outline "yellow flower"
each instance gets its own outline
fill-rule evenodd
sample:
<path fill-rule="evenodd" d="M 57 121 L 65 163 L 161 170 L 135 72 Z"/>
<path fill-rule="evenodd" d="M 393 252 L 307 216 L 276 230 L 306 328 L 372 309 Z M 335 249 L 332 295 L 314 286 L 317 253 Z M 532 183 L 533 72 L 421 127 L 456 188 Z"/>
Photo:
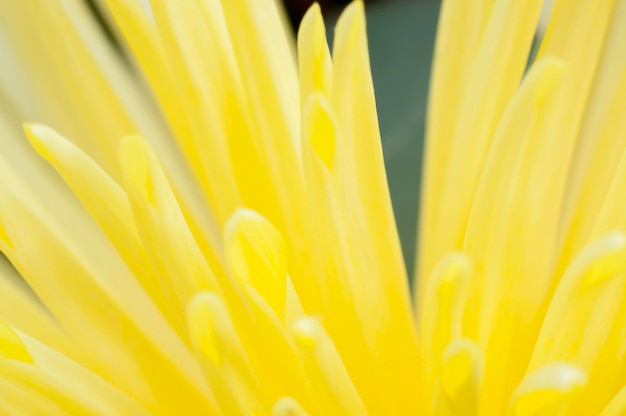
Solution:
<path fill-rule="evenodd" d="M 541 0 L 446 0 L 442 7 L 429 105 L 425 181 L 422 202 L 415 320 L 386 182 L 368 57 L 363 4 L 355 0 L 339 18 L 331 57 L 319 8 L 313 5 L 303 20 L 294 46 L 275 0 L 149 0 L 98 0 L 122 48 L 114 50 L 81 0 L 0 0 L 0 141 L 0 249 L 10 261 L 0 260 L 0 414 L 63 415 L 257 415 L 471 415 L 624 414 L 626 407 L 626 257 L 626 225 L 622 212 L 626 191 L 626 0 L 557 0 L 537 57 L 525 71 L 542 4 Z M 24 127 L 28 142 L 19 130 L 21 120 L 38 120 Z"/>

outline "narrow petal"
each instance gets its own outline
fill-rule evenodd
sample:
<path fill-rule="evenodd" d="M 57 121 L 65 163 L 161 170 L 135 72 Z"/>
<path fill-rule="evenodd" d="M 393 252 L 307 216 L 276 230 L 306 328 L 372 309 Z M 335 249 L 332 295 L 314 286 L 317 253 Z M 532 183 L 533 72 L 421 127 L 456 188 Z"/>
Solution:
<path fill-rule="evenodd" d="M 457 2 L 446 7 L 442 16 L 441 46 L 437 46 L 437 56 L 434 71 L 435 89 L 429 99 L 433 106 L 428 117 L 432 127 L 428 127 L 425 186 L 420 222 L 419 283 L 417 290 L 423 297 L 427 280 L 433 268 L 447 251 L 461 249 L 466 225 L 482 169 L 500 119 L 509 101 L 517 89 L 526 67 L 528 56 L 542 4 L 542 0 L 522 1 L 498 0 L 463 6 L 458 10 L 452 10 Z M 468 33 L 447 33 L 458 30 L 458 24 L 469 27 Z M 468 21 L 468 16 L 479 16 L 470 23 L 458 23 Z M 460 47 L 460 56 L 448 57 L 455 54 L 456 47 Z M 451 84 L 447 85 L 449 75 Z"/>
<path fill-rule="evenodd" d="M 446 256 L 434 271 L 434 275 L 429 280 L 428 294 L 425 299 L 429 303 L 424 306 L 420 327 L 422 371 L 424 389 L 423 398 L 430 412 L 437 405 L 435 395 L 437 381 L 441 376 L 441 363 L 444 351 L 452 341 L 461 338 L 462 318 L 466 301 L 472 269 L 467 257 L 459 253 L 454 253 Z"/>
<path fill-rule="evenodd" d="M 292 336 L 302 355 L 305 370 L 309 378 L 317 397 L 320 402 L 325 413 L 339 413 L 349 415 L 368 415 L 358 393 L 354 387 L 340 357 L 335 348 L 333 343 L 321 325 L 315 318 L 306 317 L 295 321 L 291 329 Z"/>
<path fill-rule="evenodd" d="M 616 212 L 622 204 L 620 200 L 615 200 L 618 184 L 623 176 L 620 158 L 626 150 L 626 121 L 623 116 L 626 109 L 626 51 L 622 43 L 626 36 L 626 0 L 616 0 L 614 4 L 597 69 L 580 129 L 566 196 L 566 208 L 563 215 L 561 234 L 564 239 L 564 246 L 559 267 L 560 272 L 586 242 L 614 229 L 618 216 Z M 598 216 L 602 217 L 602 225 L 597 224 Z"/>
<path fill-rule="evenodd" d="M 73 144 L 48 127 L 40 125 L 27 125 L 25 131 L 32 145 L 39 154 L 53 165 L 106 235 L 147 293 L 172 325 L 177 323 L 172 306 L 157 278 L 156 271 L 141 242 L 126 193 L 122 190 L 118 184 L 91 159 Z"/>
<path fill-rule="evenodd" d="M 208 292 L 202 292 L 195 296 L 188 307 L 188 317 L 189 329 L 196 354 L 208 363 L 219 367 L 223 378 L 231 392 L 231 400 L 235 400 L 238 407 L 243 414 L 262 414 L 266 411 L 268 406 L 264 401 L 259 383 L 251 369 L 247 354 L 238 336 L 228 311 L 218 295 Z M 210 381 L 217 381 L 209 374 L 207 378 Z M 224 389 L 224 386 L 216 385 L 217 389 Z"/>
<path fill-rule="evenodd" d="M 546 195 L 540 212 L 537 208 L 536 180 L 532 166 L 536 166 L 535 158 L 545 150 L 545 140 L 536 134 L 546 111 L 547 102 L 556 92 L 567 70 L 562 60 L 546 58 L 535 63 L 508 105 L 493 138 L 493 143 L 485 164 L 467 225 L 463 250 L 471 260 L 476 271 L 470 283 L 469 297 L 463 319 L 465 336 L 478 341 L 485 354 L 484 405 L 490 407 L 488 413 L 504 411 L 507 397 L 525 371 L 542 318 L 541 312 L 548 300 L 552 284 L 550 280 L 556 241 L 556 209 L 547 211 L 548 202 L 555 208 L 554 194 Z M 498 411 L 490 406 L 501 406 Z"/>
<path fill-rule="evenodd" d="M 16 328 L 68 355 L 76 354 L 66 335 L 41 303 L 36 300 L 33 293 L 26 290 L 17 283 L 23 280 L 16 271 L 9 265 L 7 260 L 2 260 L 0 264 L 0 291 L 3 297 L 0 307 L 0 318 Z"/>
<path fill-rule="evenodd" d="M 50 377 L 51 381 L 67 386 L 77 396 L 90 403 L 95 413 L 110 414 L 149 415 L 148 411 L 129 396 L 116 388 L 100 377 L 79 364 L 42 343 L 20 332 L 19 336 L 34 363 Z"/>
<path fill-rule="evenodd" d="M 272 308 L 277 316 L 282 317 L 284 313 L 286 297 L 287 263 L 287 252 L 286 245 L 281 234 L 270 222 L 254 211 L 246 209 L 240 209 L 233 214 L 226 224 L 224 233 L 225 243 L 225 248 L 231 272 L 241 281 L 254 287 L 268 303 Z"/>
<path fill-rule="evenodd" d="M 300 96 L 301 108 L 304 108 L 306 102 L 311 94 L 315 92 L 320 92 L 329 99 L 331 95 L 332 81 L 332 64 L 330 52 L 326 38 L 326 31 L 323 18 L 319 4 L 314 3 L 309 9 L 303 18 L 299 28 L 298 35 L 299 74 L 300 86 Z"/>
<path fill-rule="evenodd" d="M 120 146 L 120 163 L 125 180 L 125 187 L 138 231 L 142 242 L 160 278 L 160 282 L 175 311 L 178 311 L 178 325 L 184 326 L 184 310 L 191 297 L 200 290 L 220 290 L 217 281 L 196 243 L 164 173 L 156 157 L 143 139 L 138 137 L 127 137 Z"/>

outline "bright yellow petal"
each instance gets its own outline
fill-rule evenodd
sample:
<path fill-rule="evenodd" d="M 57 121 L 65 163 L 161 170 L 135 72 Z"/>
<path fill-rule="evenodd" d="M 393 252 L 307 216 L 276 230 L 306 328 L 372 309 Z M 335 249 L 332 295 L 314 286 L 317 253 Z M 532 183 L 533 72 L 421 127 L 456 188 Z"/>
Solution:
<path fill-rule="evenodd" d="M 564 363 L 553 363 L 540 368 L 525 377 L 513 393 L 509 407 L 508 414 L 512 416 L 531 416 L 546 414 L 562 414 L 565 405 L 580 393 L 587 383 L 587 376 L 582 370 L 575 366 Z M 588 414 L 583 412 L 581 414 Z"/>
<path fill-rule="evenodd" d="M 260 415 L 266 413 L 268 406 L 264 401 L 258 381 L 251 369 L 248 358 L 235 329 L 228 310 L 218 296 L 209 292 L 201 292 L 192 299 L 188 309 L 189 332 L 197 355 L 209 365 L 216 365 L 219 369 L 225 382 L 231 389 L 240 412 L 244 414 Z M 207 380 L 217 381 L 212 375 L 208 373 Z M 226 386 L 217 385 L 217 389 L 225 389 Z M 205 363 L 205 372 L 214 370 L 207 368 Z"/>
<path fill-rule="evenodd" d="M 303 360 L 303 365 L 322 408 L 325 414 L 366 415 L 368 414 L 357 391 L 354 387 L 339 355 L 336 350 L 332 341 L 316 318 L 306 317 L 294 322 L 291 329 L 293 339 L 300 350 Z"/>
<path fill-rule="evenodd" d="M 626 322 L 626 306 L 623 301 L 626 294 L 626 238 L 623 234 L 614 233 L 601 238 L 585 249 L 571 264 L 563 277 L 546 313 L 528 369 L 529 373 L 544 365 L 557 361 L 566 361 L 576 365 L 588 375 L 589 384 L 571 404 L 571 410 L 583 414 L 597 414 L 610 399 L 613 393 L 609 387 L 618 383 L 622 369 L 626 362 L 623 352 L 626 335 L 622 332 Z"/>

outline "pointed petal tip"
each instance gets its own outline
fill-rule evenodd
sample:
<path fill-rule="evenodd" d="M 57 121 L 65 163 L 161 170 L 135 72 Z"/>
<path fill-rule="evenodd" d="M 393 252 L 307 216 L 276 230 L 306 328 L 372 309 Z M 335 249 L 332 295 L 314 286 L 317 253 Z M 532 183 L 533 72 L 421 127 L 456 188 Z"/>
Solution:
<path fill-rule="evenodd" d="M 36 123 L 22 123 L 23 130 L 30 144 L 37 153 L 46 160 L 51 160 L 56 152 L 57 148 L 65 143 L 66 139 L 53 129 L 47 125 Z"/>
<path fill-rule="evenodd" d="M 341 14 L 337 22 L 335 30 L 336 32 L 333 50 L 333 56 L 335 56 L 337 52 L 352 48 L 361 37 L 366 38 L 365 28 L 366 24 L 364 5 L 361 0 L 356 0 L 347 6 Z"/>

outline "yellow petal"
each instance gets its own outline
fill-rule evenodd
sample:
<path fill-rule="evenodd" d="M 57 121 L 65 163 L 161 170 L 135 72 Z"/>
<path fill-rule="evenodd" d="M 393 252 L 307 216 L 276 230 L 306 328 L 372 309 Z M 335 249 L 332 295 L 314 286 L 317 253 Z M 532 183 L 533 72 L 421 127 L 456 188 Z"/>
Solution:
<path fill-rule="evenodd" d="M 322 408 L 326 414 L 367 415 L 367 412 L 354 386 L 332 341 L 316 318 L 304 317 L 294 322 L 291 328 L 292 337 L 299 348 L 303 359 L 303 365 Z"/>
<path fill-rule="evenodd" d="M 200 290 L 209 289 L 219 291 L 219 287 L 212 272 L 194 240 L 167 179 L 158 161 L 146 142 L 141 138 L 132 136 L 125 139 L 120 146 L 120 162 L 125 180 L 125 187 L 138 231 L 142 242 L 160 278 L 160 283 L 178 315 L 178 325 L 184 325 L 184 310 L 191 297 Z"/>
<path fill-rule="evenodd" d="M 227 257 L 231 272 L 239 279 L 245 283 L 250 284 L 256 289 L 279 317 L 284 315 L 286 296 L 287 262 L 287 249 L 281 233 L 268 221 L 255 211 L 247 209 L 239 209 L 233 214 L 225 225 L 224 242 Z"/>
<path fill-rule="evenodd" d="M 525 370 L 542 317 L 540 312 L 547 302 L 551 286 L 552 261 L 555 254 L 556 210 L 548 211 L 549 204 L 555 207 L 554 194 L 545 194 L 545 210 L 539 215 L 529 215 L 536 203 L 534 158 L 544 149 L 545 140 L 535 134 L 546 111 L 546 102 L 558 88 L 566 70 L 563 62 L 553 58 L 544 58 L 533 65 L 516 94 L 511 98 L 493 138 L 493 143 L 485 163 L 467 225 L 463 250 L 471 260 L 476 271 L 470 283 L 469 296 L 463 318 L 465 336 L 477 340 L 485 354 L 484 405 L 488 407 L 487 413 L 499 413 L 506 404 L 506 399 Z M 554 231 L 546 236 L 547 227 Z"/>
<path fill-rule="evenodd" d="M 599 227 L 594 224 L 600 212 L 611 209 L 615 202 L 608 195 L 612 182 L 618 181 L 622 176 L 618 169 L 620 158 L 626 147 L 626 123 L 622 115 L 626 109 L 626 53 L 623 46 L 623 40 L 626 36 L 626 2 L 621 0 L 610 2 L 591 2 L 590 6 L 608 13 L 608 17 L 602 16 L 603 22 L 607 23 L 601 50 L 585 110 L 581 115 L 580 126 L 569 181 L 561 230 L 564 246 L 558 272 L 562 272 L 568 263 L 587 242 L 615 228 L 606 223 Z M 592 38 L 599 36 L 598 29 L 602 24 L 597 22 L 589 30 Z M 578 44 L 575 48 L 585 48 L 586 46 Z M 570 4 L 559 7 L 570 8 Z M 580 41 L 589 42 L 588 38 Z"/>
<path fill-rule="evenodd" d="M 602 416 L 623 416 L 626 412 L 626 387 L 622 387 L 619 391 L 611 400 L 608 405 L 604 408 L 600 414 Z"/>
<path fill-rule="evenodd" d="M 296 65 L 280 21 L 280 17 L 273 0 L 220 0 L 245 93 L 245 99 L 249 109 L 256 148 L 264 170 L 269 173 L 270 185 L 261 191 L 275 190 L 275 207 L 270 210 L 259 209 L 287 238 L 290 248 L 290 268 L 294 283 L 299 292 L 303 292 L 312 273 L 307 264 L 307 247 L 304 242 L 309 234 L 308 211 L 303 185 L 302 168 L 299 153 L 300 101 Z"/>
<path fill-rule="evenodd" d="M 385 275 L 382 285 L 386 291 L 396 293 L 394 301 L 400 304 L 409 303 L 406 273 L 403 262 L 387 185 L 371 76 L 365 29 L 365 18 L 362 1 L 354 1 L 343 13 L 337 24 L 333 50 L 334 63 L 332 104 L 341 138 L 336 157 L 342 158 L 337 162 L 346 169 L 341 180 L 346 182 L 344 186 L 354 186 L 361 204 L 362 214 L 366 224 L 367 240 L 373 247 L 376 264 Z M 350 169 L 354 169 L 354 178 L 349 173 Z"/>
<path fill-rule="evenodd" d="M 449 344 L 443 352 L 441 359 L 440 388 L 444 397 L 443 401 L 450 415 L 465 415 L 469 416 L 478 414 L 478 406 L 479 390 L 482 380 L 483 365 L 482 354 L 475 343 L 466 339 L 457 339 Z"/>
<path fill-rule="evenodd" d="M 240 319 L 238 323 L 253 368 L 259 379 L 262 389 L 271 402 L 283 395 L 290 395 L 312 411 L 316 410 L 316 397 L 311 391 L 307 377 L 303 371 L 300 358 L 281 320 L 275 315 L 270 307 L 252 287 L 246 286 L 244 290 L 248 303 L 250 312 L 250 318 L 246 320 Z"/>
<path fill-rule="evenodd" d="M 140 240 L 126 194 L 113 179 L 106 174 L 96 163 L 70 142 L 48 127 L 41 125 L 25 125 L 25 131 L 31 143 L 37 152 L 54 166 L 109 239 L 147 293 L 172 324 L 176 323 L 175 315 L 162 287 L 159 283 L 155 270 Z"/>
<path fill-rule="evenodd" d="M 0 411 L 8 415 L 18 415 L 22 414 L 48 416 L 67 416 L 67 411 L 63 409 L 60 405 L 56 403 L 50 398 L 32 391 L 11 381 L 7 381 L 0 377 L 0 390 L 3 399 L 0 403 Z"/>
<path fill-rule="evenodd" d="M 0 358 L 20 361 L 27 363 L 32 363 L 32 359 L 31 357 L 19 336 L 10 325 L 0 320 Z"/>
<path fill-rule="evenodd" d="M 439 266 L 434 270 L 434 274 L 429 280 L 428 294 L 425 298 L 427 303 L 424 307 L 421 319 L 421 352 L 423 383 L 424 388 L 423 399 L 426 403 L 431 403 L 427 406 L 430 412 L 435 404 L 435 391 L 436 381 L 440 375 L 440 366 L 443 352 L 452 341 L 461 337 L 462 316 L 465 306 L 467 291 L 472 270 L 468 258 L 461 253 L 452 253 L 445 257 Z"/>
<path fill-rule="evenodd" d="M 148 411 L 129 396 L 119 390 L 97 375 L 91 372 L 84 367 L 38 341 L 20 332 L 19 337 L 33 361 L 52 381 L 65 386 L 83 400 L 90 402 L 94 412 L 106 414 L 148 415 Z"/>
<path fill-rule="evenodd" d="M 590 245 L 572 262 L 561 281 L 546 313 L 529 367 L 530 372 L 553 361 L 566 361 L 576 365 L 588 375 L 589 385 L 571 402 L 571 409 L 582 414 L 597 414 L 610 399 L 612 394 L 611 389 L 606 387 L 618 383 L 626 359 L 623 353 L 623 348 L 626 338 L 623 329 L 626 324 L 626 306 L 623 301 L 626 291 L 626 236 L 615 233 L 603 237 Z"/>
<path fill-rule="evenodd" d="M 15 388 L 19 389 L 24 394 L 27 402 L 33 401 L 36 403 L 42 398 L 49 403 L 50 412 L 54 415 L 56 406 L 64 411 L 62 414 L 70 414 L 80 416 L 87 416 L 95 414 L 100 414 L 99 409 L 87 400 L 69 389 L 63 384 L 52 379 L 40 369 L 33 365 L 17 361 L 0 358 L 0 380 L 10 383 Z M 31 405 L 26 405 L 27 410 Z"/>
<path fill-rule="evenodd" d="M 76 354 L 76 352 L 55 320 L 37 300 L 32 292 L 20 286 L 25 286 L 21 277 L 6 261 L 0 261 L 0 293 L 2 293 L 2 302 L 0 302 L 0 318 L 12 326 L 46 343 L 59 351 L 69 355 Z"/>
<path fill-rule="evenodd" d="M 429 123 L 426 150 L 425 186 L 420 221 L 418 274 L 420 281 L 416 286 L 419 296 L 424 296 L 427 277 L 446 252 L 461 249 L 466 225 L 482 169 L 498 123 L 509 101 L 517 89 L 526 67 L 528 54 L 533 39 L 542 1 L 533 0 L 520 2 L 513 1 L 479 2 L 461 6 L 458 1 L 446 6 L 442 17 L 434 71 L 434 89 L 430 98 Z M 458 49 L 460 54 L 449 53 Z M 457 31 L 467 28 L 467 32 Z"/>
<path fill-rule="evenodd" d="M 272 0 L 222 0 L 221 3 L 244 87 L 260 134 L 268 144 L 274 142 L 273 150 L 283 155 L 283 150 L 293 152 L 298 146 L 297 142 L 299 121 L 298 106 L 299 99 L 296 63 L 282 28 L 279 11 Z M 275 138 L 267 137 L 271 133 Z M 297 157 L 292 159 L 297 163 Z"/>
<path fill-rule="evenodd" d="M 330 52 L 326 38 L 326 31 L 319 4 L 314 3 L 309 9 L 303 18 L 300 24 L 298 34 L 298 46 L 299 68 L 300 92 L 301 109 L 305 107 L 306 102 L 311 94 L 318 91 L 328 98 L 331 96 L 332 78 L 332 64 Z"/>
<path fill-rule="evenodd" d="M 334 167 L 325 165 L 324 161 L 335 160 L 334 155 L 337 131 L 336 121 L 327 99 L 319 92 L 311 95 L 303 114 L 302 148 L 308 200 L 312 212 L 317 213 L 312 217 L 314 233 L 310 241 L 310 254 L 316 268 L 315 281 L 311 282 L 314 293 L 301 292 L 304 305 L 311 295 L 319 296 L 320 304 L 315 312 L 325 317 L 328 331 L 341 355 L 355 385 L 366 401 L 382 407 L 379 373 L 380 366 L 372 365 L 374 354 L 372 342 L 367 338 L 366 326 L 371 325 L 370 330 L 379 326 L 378 319 L 382 314 L 377 315 L 375 320 L 370 317 L 371 310 L 384 311 L 384 307 L 380 304 L 381 299 L 373 295 L 378 294 L 376 282 L 365 277 L 370 273 L 362 275 L 357 274 L 359 262 L 363 262 L 359 269 L 364 269 L 369 265 L 361 245 L 355 236 L 345 233 L 341 226 L 342 214 L 334 184 Z M 317 151 L 326 151 L 325 157 Z"/>
<path fill-rule="evenodd" d="M 331 102 L 338 128 L 333 177 L 339 216 L 337 223 L 344 240 L 349 260 L 353 265 L 356 285 L 360 288 L 355 300 L 371 343 L 379 360 L 376 393 L 380 398 L 372 401 L 381 408 L 371 410 L 375 412 L 415 413 L 419 412 L 419 400 L 412 400 L 419 389 L 418 341 L 409 293 L 408 283 L 389 195 L 380 138 L 366 36 L 365 17 L 362 1 L 354 1 L 346 9 L 338 21 L 333 46 L 333 82 Z M 367 402 L 374 396 L 363 391 L 363 399 Z"/>
<path fill-rule="evenodd" d="M 228 311 L 223 303 L 216 294 L 208 292 L 201 292 L 194 297 L 190 303 L 187 314 L 190 335 L 197 355 L 204 364 L 205 377 L 211 382 L 220 380 L 216 377 L 216 367 L 227 386 L 215 384 L 216 392 L 220 394 L 219 398 L 226 399 L 227 407 L 235 406 L 244 414 L 262 414 L 268 407 L 262 395 L 258 381 L 251 369 L 247 354 L 237 334 Z"/>
<path fill-rule="evenodd" d="M 565 363 L 553 363 L 540 368 L 526 376 L 515 390 L 511 399 L 508 414 L 512 416 L 536 416 L 550 414 L 560 414 L 564 405 L 579 393 L 587 383 L 587 376 L 582 370 L 573 365 Z"/>

